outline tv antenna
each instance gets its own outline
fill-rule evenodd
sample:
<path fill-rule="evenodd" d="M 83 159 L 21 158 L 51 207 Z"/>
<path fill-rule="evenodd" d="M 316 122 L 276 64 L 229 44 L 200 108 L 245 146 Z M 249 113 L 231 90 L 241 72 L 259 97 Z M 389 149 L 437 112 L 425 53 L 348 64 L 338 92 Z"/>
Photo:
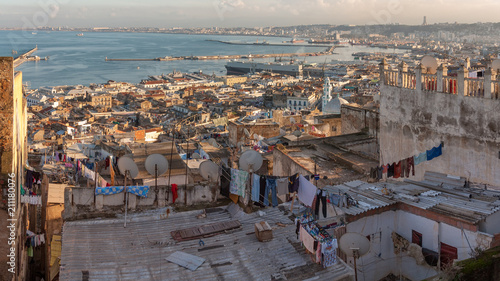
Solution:
<path fill-rule="evenodd" d="M 126 227 L 127 219 L 128 203 L 128 199 L 127 180 L 127 176 L 130 176 L 131 179 L 137 177 L 139 171 L 137 166 L 135 162 L 129 157 L 125 156 L 119 158 L 117 164 L 120 172 L 125 178 L 124 182 L 125 192 L 125 216 L 124 227 Z"/>
<path fill-rule="evenodd" d="M 348 256 L 354 258 L 355 280 L 357 281 L 357 272 L 356 259 L 357 259 L 367 254 L 370 249 L 370 241 L 364 236 L 358 233 L 350 232 L 351 233 L 346 233 L 340 237 L 339 244 L 340 249 Z"/>
<path fill-rule="evenodd" d="M 157 178 L 168 170 L 168 162 L 164 156 L 160 154 L 150 154 L 145 161 L 145 167 L 149 174 L 155 176 L 155 187 L 157 191 Z"/>
<path fill-rule="evenodd" d="M 438 64 L 437 60 L 433 57 L 428 55 L 425 55 L 421 60 L 421 64 L 426 68 L 427 72 L 427 74 L 436 74 L 437 70 Z"/>

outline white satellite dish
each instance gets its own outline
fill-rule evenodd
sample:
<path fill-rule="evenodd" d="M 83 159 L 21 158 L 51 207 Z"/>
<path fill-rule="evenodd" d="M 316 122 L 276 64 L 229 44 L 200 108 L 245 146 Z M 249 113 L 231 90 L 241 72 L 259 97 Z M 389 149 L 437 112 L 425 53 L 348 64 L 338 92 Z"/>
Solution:
<path fill-rule="evenodd" d="M 339 241 L 339 247 L 346 255 L 350 257 L 354 257 L 358 258 L 366 254 L 370 249 L 370 241 L 364 236 L 358 233 L 349 232 L 351 233 L 346 233 L 342 235 Z"/>
<path fill-rule="evenodd" d="M 209 160 L 206 160 L 201 163 L 199 167 L 200 174 L 201 174 L 203 178 L 212 182 L 217 181 L 219 174 L 219 169 L 218 165 L 213 162 Z"/>
<path fill-rule="evenodd" d="M 437 60 L 433 57 L 428 55 L 426 55 L 421 59 L 421 63 L 426 69 L 428 74 L 436 74 L 437 70 L 438 64 Z"/>
<path fill-rule="evenodd" d="M 290 122 L 291 124 L 295 124 L 295 122 L 296 122 L 294 117 L 290 117 Z"/>
<path fill-rule="evenodd" d="M 354 258 L 355 280 L 357 281 L 357 269 L 356 262 L 357 258 L 361 257 L 368 253 L 370 249 L 370 241 L 364 236 L 358 233 L 346 233 L 340 237 L 339 244 L 340 249 L 348 256 Z"/>
<path fill-rule="evenodd" d="M 126 175 L 125 174 L 127 170 L 129 175 L 132 179 L 133 178 L 137 177 L 139 171 L 137 166 L 135 162 L 129 157 L 125 156 L 123 156 L 118 159 L 118 167 L 122 175 Z"/>
<path fill-rule="evenodd" d="M 245 135 L 249 138 L 250 138 L 250 134 L 248 130 L 245 128 L 244 127 L 243 131 Z"/>
<path fill-rule="evenodd" d="M 500 59 L 496 59 L 492 61 L 491 68 L 493 70 L 500 71 Z"/>
<path fill-rule="evenodd" d="M 257 140 L 259 139 L 259 135 L 255 133 L 254 133 L 253 137 L 256 141 Z"/>
<path fill-rule="evenodd" d="M 194 159 L 201 159 L 201 155 L 197 153 L 193 153 L 191 157 Z"/>
<path fill-rule="evenodd" d="M 246 151 L 240 156 L 239 161 L 239 168 L 249 172 L 253 172 L 259 170 L 263 163 L 263 161 L 262 157 L 257 151 L 253 150 L 250 150 Z"/>
<path fill-rule="evenodd" d="M 150 154 L 145 161 L 145 167 L 149 174 L 156 176 L 159 176 L 165 173 L 168 169 L 168 162 L 166 158 L 163 155 L 159 154 Z M 157 173 L 154 173 L 156 169 Z"/>
<path fill-rule="evenodd" d="M 218 144 L 216 140 L 212 138 L 211 137 L 208 141 L 209 144 L 215 147 L 218 147 Z"/>

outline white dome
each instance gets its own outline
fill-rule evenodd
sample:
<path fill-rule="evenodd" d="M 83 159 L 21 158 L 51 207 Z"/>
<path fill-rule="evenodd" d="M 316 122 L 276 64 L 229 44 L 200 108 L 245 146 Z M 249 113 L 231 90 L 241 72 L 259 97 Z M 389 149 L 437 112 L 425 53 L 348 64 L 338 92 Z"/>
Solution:
<path fill-rule="evenodd" d="M 336 97 L 331 100 L 331 101 L 327 103 L 326 107 L 322 110 L 324 114 L 340 114 L 341 112 L 341 105 L 344 104 L 348 104 L 350 103 L 346 100 L 336 95 Z"/>

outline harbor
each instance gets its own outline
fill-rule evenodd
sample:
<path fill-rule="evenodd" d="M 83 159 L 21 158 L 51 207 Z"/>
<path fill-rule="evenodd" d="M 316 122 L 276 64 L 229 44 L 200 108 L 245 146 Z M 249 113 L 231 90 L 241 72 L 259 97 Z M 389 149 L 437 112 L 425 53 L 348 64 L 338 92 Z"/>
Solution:
<path fill-rule="evenodd" d="M 322 52 L 285 53 L 275 54 L 277 53 L 269 54 L 259 54 L 237 55 L 223 55 L 201 56 L 185 56 L 169 57 L 171 56 L 152 58 L 110 58 L 106 57 L 104 61 L 166 61 L 189 60 L 216 60 L 239 59 L 267 58 L 299 57 L 314 56 L 319 56 L 335 54 L 333 52 L 336 46 L 327 46 L 326 50 Z"/>

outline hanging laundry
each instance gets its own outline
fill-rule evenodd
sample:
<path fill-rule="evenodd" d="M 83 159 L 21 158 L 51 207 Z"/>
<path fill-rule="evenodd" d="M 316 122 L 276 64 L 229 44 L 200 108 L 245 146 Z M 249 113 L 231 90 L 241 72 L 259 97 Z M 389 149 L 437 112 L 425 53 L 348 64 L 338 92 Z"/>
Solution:
<path fill-rule="evenodd" d="M 401 177 L 401 161 L 398 161 L 394 166 L 394 176 L 392 177 L 397 178 Z"/>
<path fill-rule="evenodd" d="M 236 194 L 243 197 L 244 199 L 245 195 L 246 183 L 247 183 L 249 175 L 249 173 L 245 171 L 236 169 L 231 169 L 231 175 L 230 192 L 234 194 Z"/>
<path fill-rule="evenodd" d="M 298 192 L 299 186 L 299 175 L 297 174 L 294 175 L 289 177 L 289 181 L 288 186 L 289 193 L 291 193 Z"/>
<path fill-rule="evenodd" d="M 284 195 L 286 195 L 288 192 L 288 178 L 281 178 L 277 179 L 277 193 L 279 196 Z"/>
<path fill-rule="evenodd" d="M 313 201 L 316 194 L 317 188 L 313 184 L 306 180 L 304 176 L 299 176 L 299 180 L 298 197 L 301 202 L 305 205 L 310 207 L 311 206 Z"/>
<path fill-rule="evenodd" d="M 384 170 L 383 166 L 378 166 L 377 169 L 377 180 L 381 180 L 383 177 L 383 170 Z"/>
<path fill-rule="evenodd" d="M 415 157 L 410 157 L 408 158 L 407 159 L 407 169 L 405 173 L 406 173 L 408 178 L 410 175 L 410 170 L 413 177 L 415 175 L 414 158 Z"/>
<path fill-rule="evenodd" d="M 393 164 L 388 164 L 388 167 L 387 178 L 395 176 L 394 175 L 394 173 L 395 163 L 391 163 Z"/>
<path fill-rule="evenodd" d="M 323 190 L 319 189 L 317 190 L 316 199 L 316 205 L 312 207 L 314 207 L 314 213 L 317 218 L 319 215 L 319 208 L 321 202 L 322 208 L 323 217 L 326 218 L 327 216 L 327 192 Z"/>
<path fill-rule="evenodd" d="M 323 267 L 325 268 L 331 266 L 335 264 L 337 260 L 337 250 L 338 246 L 337 239 L 333 239 L 330 241 L 326 241 L 321 244 L 322 262 Z"/>
<path fill-rule="evenodd" d="M 278 205 L 277 195 L 276 186 L 276 179 L 274 178 L 270 178 L 268 177 L 267 179 L 265 192 L 264 197 L 264 205 L 267 206 L 269 205 L 269 192 L 271 192 L 272 200 L 272 206 L 275 207 Z"/>
<path fill-rule="evenodd" d="M 405 159 L 401 160 L 401 177 L 407 177 L 406 175 L 407 165 L 407 161 L 408 160 Z"/>
<path fill-rule="evenodd" d="M 178 197 L 178 192 L 177 194 L 178 188 L 177 184 L 173 184 L 171 185 L 172 195 L 172 200 L 173 202 L 171 203 L 175 203 L 175 202 Z"/>
<path fill-rule="evenodd" d="M 238 195 L 230 193 L 229 196 L 230 199 L 236 204 L 237 204 L 239 197 Z"/>
<path fill-rule="evenodd" d="M 442 155 L 442 144 L 440 144 L 440 145 L 431 149 L 426 152 L 427 157 L 427 161 L 429 161 L 433 159 Z"/>
<path fill-rule="evenodd" d="M 341 196 L 337 194 L 330 194 L 330 201 L 333 205 L 338 206 L 339 206 L 339 204 L 341 200 Z"/>
<path fill-rule="evenodd" d="M 95 195 L 108 195 L 117 194 L 123 192 L 125 188 L 124 186 L 110 186 L 108 187 L 96 187 L 95 191 Z"/>
<path fill-rule="evenodd" d="M 427 161 L 427 153 L 425 152 L 423 152 L 415 156 L 414 157 L 414 165 L 417 165 L 423 162 Z"/>
<path fill-rule="evenodd" d="M 260 176 L 256 174 L 253 174 L 253 181 L 251 193 L 251 200 L 254 202 L 259 202 L 260 188 Z"/>
<path fill-rule="evenodd" d="M 150 187 L 148 186 L 129 186 L 131 187 L 127 187 L 127 191 L 132 194 L 142 197 L 147 197 L 148 192 Z"/>
<path fill-rule="evenodd" d="M 314 253 L 314 244 L 315 240 L 307 231 L 303 226 L 303 223 L 300 228 L 299 234 L 300 240 L 304 246 L 309 252 Z"/>

